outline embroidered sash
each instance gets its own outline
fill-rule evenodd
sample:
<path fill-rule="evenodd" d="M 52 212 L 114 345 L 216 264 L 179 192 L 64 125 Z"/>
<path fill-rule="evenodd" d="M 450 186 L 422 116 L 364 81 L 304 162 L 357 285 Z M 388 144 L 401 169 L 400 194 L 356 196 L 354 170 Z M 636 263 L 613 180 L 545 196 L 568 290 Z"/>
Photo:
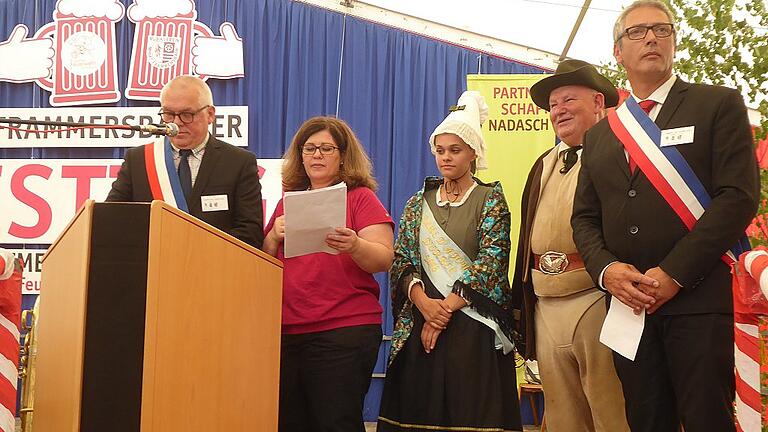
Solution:
<path fill-rule="evenodd" d="M 146 145 L 144 151 L 146 170 L 150 188 L 153 199 L 165 201 L 168 204 L 185 212 L 189 213 L 188 207 L 180 183 L 178 173 L 174 165 L 170 141 L 166 137 L 164 141 L 160 146 L 157 141 Z"/>
<path fill-rule="evenodd" d="M 440 293 L 446 297 L 451 293 L 454 282 L 461 277 L 465 269 L 471 266 L 472 262 L 459 246 L 444 232 L 435 219 L 426 201 L 424 201 L 420 229 L 420 238 L 419 245 L 423 269 Z M 498 324 L 491 319 L 484 317 L 470 307 L 465 307 L 460 310 L 471 318 L 489 327 L 496 334 L 495 343 L 495 349 L 503 349 L 504 354 L 509 353 L 513 347 L 512 343 L 501 330 Z"/>
<path fill-rule="evenodd" d="M 690 231 L 711 202 L 711 198 L 691 167 L 675 146 L 661 147 L 661 131 L 633 98 L 629 97 L 621 106 L 608 114 L 608 122 L 613 132 L 653 186 L 661 195 Z M 731 265 L 741 253 L 751 249 L 746 234 L 721 258 L 726 264 Z"/>

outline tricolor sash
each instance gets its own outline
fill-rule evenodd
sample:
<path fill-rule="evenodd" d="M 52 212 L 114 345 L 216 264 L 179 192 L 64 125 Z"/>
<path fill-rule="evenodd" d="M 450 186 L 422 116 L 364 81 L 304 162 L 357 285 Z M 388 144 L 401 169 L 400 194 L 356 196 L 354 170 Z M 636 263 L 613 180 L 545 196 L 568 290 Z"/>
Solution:
<path fill-rule="evenodd" d="M 419 245 L 423 269 L 438 291 L 445 297 L 452 293 L 453 284 L 462 276 L 465 269 L 471 266 L 472 262 L 459 246 L 444 232 L 435 219 L 426 201 L 424 201 L 420 229 Z M 502 349 L 504 354 L 510 353 L 514 345 L 501 330 L 500 326 L 494 321 L 481 315 L 470 307 L 462 307 L 461 312 L 487 326 L 496 334 L 495 343 L 495 349 Z"/>
<path fill-rule="evenodd" d="M 174 164 L 170 141 L 166 137 L 162 145 L 158 145 L 157 141 L 146 145 L 144 155 L 147 175 L 149 184 L 153 199 L 165 201 L 168 204 L 185 212 L 189 213 L 187 203 L 181 188 L 178 172 Z"/>
<path fill-rule="evenodd" d="M 690 231 L 711 202 L 711 198 L 691 167 L 675 146 L 661 147 L 661 130 L 642 109 L 633 97 L 628 97 L 620 107 L 608 113 L 608 121 L 611 129 L 640 169 Z M 750 246 L 746 234 L 722 258 L 725 263 L 730 265 L 736 261 L 741 253 L 749 250 Z"/>

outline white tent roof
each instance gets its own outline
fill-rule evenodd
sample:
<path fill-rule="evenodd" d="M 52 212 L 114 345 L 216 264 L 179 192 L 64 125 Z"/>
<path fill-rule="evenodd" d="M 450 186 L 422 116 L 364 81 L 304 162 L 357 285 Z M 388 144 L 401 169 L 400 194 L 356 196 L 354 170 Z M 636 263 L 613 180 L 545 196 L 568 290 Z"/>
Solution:
<path fill-rule="evenodd" d="M 564 47 L 584 4 L 584 0 L 475 0 L 471 2 L 436 0 L 365 0 L 366 3 L 473 32 L 490 36 L 559 55 L 563 52 Z M 612 59 L 612 26 L 624 6 L 630 4 L 633 0 L 592 0 L 567 56 L 580 59 L 597 65 L 607 63 Z"/>
<path fill-rule="evenodd" d="M 475 0 L 468 2 L 461 0 L 351 0 L 352 7 L 346 7 L 338 0 L 302 0 L 319 6 L 455 43 L 546 68 L 554 69 L 584 4 L 584 0 Z M 633 0 L 593 0 L 566 57 L 581 59 L 597 65 L 608 63 L 612 58 L 612 27 L 623 6 L 630 4 Z"/>
<path fill-rule="evenodd" d="M 514 60 L 554 70 L 557 65 L 584 4 L 583 0 L 452 0 L 298 0 L 336 11 L 493 54 Z M 613 59 L 612 27 L 623 8 L 634 0 L 591 0 L 577 33 L 566 54 L 566 58 L 576 58 L 598 65 L 609 64 Z M 753 124 L 759 123 L 759 115 L 756 110 L 750 109 L 750 118 Z M 351 2 L 352 8 L 343 4 Z"/>

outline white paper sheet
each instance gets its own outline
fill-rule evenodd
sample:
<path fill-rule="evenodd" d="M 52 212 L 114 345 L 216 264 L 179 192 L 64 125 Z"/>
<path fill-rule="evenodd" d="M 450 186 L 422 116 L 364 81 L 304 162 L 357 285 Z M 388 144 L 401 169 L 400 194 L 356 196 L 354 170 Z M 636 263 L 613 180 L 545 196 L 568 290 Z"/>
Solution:
<path fill-rule="evenodd" d="M 336 227 L 346 227 L 346 204 L 347 186 L 344 182 L 325 188 L 307 191 L 291 192 L 286 192 L 284 196 L 285 231 L 284 248 L 284 256 L 288 258 L 319 252 L 334 254 L 339 253 L 335 249 L 328 247 L 325 241 L 327 234 L 334 232 Z"/>
<path fill-rule="evenodd" d="M 634 361 L 643 331 L 645 323 L 645 311 L 639 315 L 635 315 L 633 309 L 621 302 L 616 297 L 612 297 L 610 307 L 602 327 L 599 340 L 614 351 L 628 359 Z"/>

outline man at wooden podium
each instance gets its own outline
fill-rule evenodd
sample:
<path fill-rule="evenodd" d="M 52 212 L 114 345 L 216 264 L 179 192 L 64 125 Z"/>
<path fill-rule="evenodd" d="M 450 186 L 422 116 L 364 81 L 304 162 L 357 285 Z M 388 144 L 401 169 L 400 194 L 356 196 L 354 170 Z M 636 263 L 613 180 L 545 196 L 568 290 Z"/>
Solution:
<path fill-rule="evenodd" d="M 210 88 L 202 79 L 191 76 L 179 76 L 170 81 L 162 90 L 160 95 L 161 109 L 159 114 L 163 123 L 174 123 L 178 125 L 178 134 L 165 140 L 162 146 L 150 144 L 130 149 L 126 152 L 124 161 L 106 201 L 150 202 L 155 199 L 162 200 L 200 219 L 257 248 L 261 248 L 263 240 L 263 219 L 261 189 L 256 156 L 252 153 L 216 139 L 209 132 L 208 127 L 214 121 L 215 109 Z"/>

